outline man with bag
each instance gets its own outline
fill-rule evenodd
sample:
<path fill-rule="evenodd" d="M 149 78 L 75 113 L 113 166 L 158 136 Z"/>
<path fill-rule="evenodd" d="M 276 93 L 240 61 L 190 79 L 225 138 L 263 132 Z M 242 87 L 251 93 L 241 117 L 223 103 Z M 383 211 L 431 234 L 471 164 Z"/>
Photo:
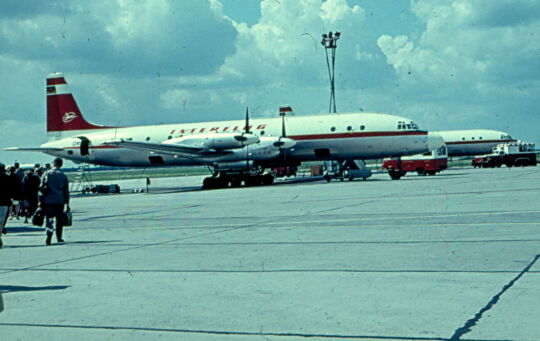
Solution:
<path fill-rule="evenodd" d="M 63 165 L 63 161 L 60 157 L 53 160 L 53 168 L 44 174 L 40 187 L 40 191 L 42 194 L 40 202 L 46 217 L 46 245 L 50 245 L 54 229 L 53 228 L 53 218 L 56 222 L 56 237 L 58 243 L 63 243 L 62 235 L 63 229 L 64 204 L 66 207 L 66 211 L 70 212 L 69 201 L 70 197 L 68 180 L 66 176 L 60 169 Z"/>

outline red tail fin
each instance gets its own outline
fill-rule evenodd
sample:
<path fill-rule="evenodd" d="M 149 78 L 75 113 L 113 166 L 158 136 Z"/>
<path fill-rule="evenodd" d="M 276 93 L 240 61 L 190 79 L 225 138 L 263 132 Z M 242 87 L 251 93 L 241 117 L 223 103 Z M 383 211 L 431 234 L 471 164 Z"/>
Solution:
<path fill-rule="evenodd" d="M 86 121 L 80 111 L 78 106 L 62 73 L 52 73 L 47 78 L 47 133 L 59 133 L 63 131 L 80 130 L 99 129 L 110 128 L 110 127 L 92 124 Z"/>

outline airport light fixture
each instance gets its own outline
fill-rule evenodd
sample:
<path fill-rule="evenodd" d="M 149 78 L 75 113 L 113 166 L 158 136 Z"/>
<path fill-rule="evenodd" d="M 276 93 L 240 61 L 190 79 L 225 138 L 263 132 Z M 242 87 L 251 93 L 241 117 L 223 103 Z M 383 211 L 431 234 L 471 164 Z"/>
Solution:
<path fill-rule="evenodd" d="M 329 76 L 330 82 L 331 92 L 330 97 L 329 112 L 336 113 L 335 88 L 334 81 L 335 77 L 335 57 L 337 45 L 337 41 L 340 37 L 341 33 L 337 32 L 334 33 L 330 31 L 328 34 L 322 34 L 322 38 L 321 43 L 325 48 L 326 59 Z M 331 64 L 329 57 L 329 49 L 331 57 Z"/>

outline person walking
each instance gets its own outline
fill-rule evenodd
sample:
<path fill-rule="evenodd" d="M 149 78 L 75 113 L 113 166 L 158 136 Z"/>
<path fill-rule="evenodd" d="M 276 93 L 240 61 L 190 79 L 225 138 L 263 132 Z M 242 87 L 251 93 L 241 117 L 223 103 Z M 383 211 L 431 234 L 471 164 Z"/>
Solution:
<path fill-rule="evenodd" d="M 24 178 L 25 174 L 24 170 L 20 168 L 20 164 L 17 162 L 15 162 L 12 169 L 13 173 L 17 176 L 19 184 L 18 199 L 18 205 L 16 213 L 17 220 L 23 213 L 24 207 L 23 203 L 22 192 L 22 182 Z"/>
<path fill-rule="evenodd" d="M 37 207 L 38 201 L 38 192 L 41 180 L 41 179 L 37 172 L 37 168 L 32 171 L 27 171 L 23 179 L 22 184 L 23 213 L 25 219 L 25 223 L 28 223 L 28 218 L 31 218 Z"/>
<path fill-rule="evenodd" d="M 62 217 L 64 212 L 64 204 L 66 207 L 66 211 L 70 211 L 69 202 L 70 197 L 69 190 L 69 185 L 67 177 L 60 169 L 63 164 L 63 160 L 60 158 L 55 158 L 53 162 L 53 168 L 45 173 L 40 186 L 40 190 L 42 194 L 40 201 L 46 217 L 46 245 L 50 245 L 53 233 L 53 231 L 56 231 L 57 243 L 63 243 L 62 235 L 63 229 L 63 221 Z M 53 229 L 53 218 L 56 222 L 56 230 Z"/>
<path fill-rule="evenodd" d="M 18 214 L 20 205 L 19 201 L 21 200 L 21 183 L 19 177 L 16 173 L 17 169 L 13 166 L 8 166 L 6 172 L 6 173 L 10 180 L 8 181 L 11 185 L 11 197 L 13 200 L 9 209 L 8 210 L 10 219 L 16 218 L 18 221 L 19 217 Z"/>
<path fill-rule="evenodd" d="M 0 188 L 2 189 L 0 192 L 0 231 L 3 232 L 7 218 L 8 212 L 12 202 L 14 186 L 15 185 L 12 180 L 6 173 L 5 165 L 0 162 Z M 0 248 L 3 246 L 0 232 Z"/>

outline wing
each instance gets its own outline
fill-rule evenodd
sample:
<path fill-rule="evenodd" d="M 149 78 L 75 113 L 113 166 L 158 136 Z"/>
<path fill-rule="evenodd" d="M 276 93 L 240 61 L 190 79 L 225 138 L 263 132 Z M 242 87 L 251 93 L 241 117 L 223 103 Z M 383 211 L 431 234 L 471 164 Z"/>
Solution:
<path fill-rule="evenodd" d="M 31 147 L 27 148 L 19 147 L 7 147 L 9 148 L 4 148 L 5 151 L 20 151 L 39 152 L 44 152 L 44 153 L 57 151 L 61 151 L 65 150 L 63 148 L 45 147 Z"/>
<path fill-rule="evenodd" d="M 163 154 L 175 155 L 192 158 L 198 158 L 212 156 L 220 156 L 232 153 L 229 151 L 210 149 L 204 149 L 204 148 L 186 145 L 162 143 L 141 142 L 120 140 L 118 141 L 111 141 L 104 143 L 108 145 L 115 145 L 121 147 L 133 149 L 142 150 Z"/>

